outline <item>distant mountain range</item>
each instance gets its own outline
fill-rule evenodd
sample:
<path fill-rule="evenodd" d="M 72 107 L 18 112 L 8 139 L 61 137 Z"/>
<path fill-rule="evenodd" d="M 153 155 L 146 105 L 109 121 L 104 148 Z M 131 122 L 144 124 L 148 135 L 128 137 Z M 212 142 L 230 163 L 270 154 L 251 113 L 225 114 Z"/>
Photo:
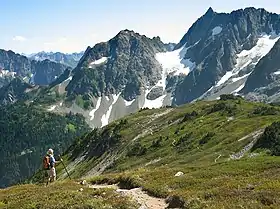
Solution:
<path fill-rule="evenodd" d="M 29 58 L 29 59 L 38 61 L 42 61 L 47 59 L 51 61 L 66 65 L 72 68 L 75 68 L 77 65 L 81 57 L 83 56 L 84 52 L 75 53 L 67 54 L 59 52 L 47 52 L 41 51 L 43 52 L 34 53 L 26 56 Z"/>

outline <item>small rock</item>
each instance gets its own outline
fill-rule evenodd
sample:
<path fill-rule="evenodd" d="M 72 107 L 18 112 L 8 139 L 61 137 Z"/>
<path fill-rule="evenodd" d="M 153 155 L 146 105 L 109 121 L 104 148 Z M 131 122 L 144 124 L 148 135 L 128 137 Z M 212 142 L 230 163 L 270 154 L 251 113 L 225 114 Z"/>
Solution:
<path fill-rule="evenodd" d="M 227 121 L 229 122 L 230 121 L 234 120 L 234 117 L 229 117 Z"/>
<path fill-rule="evenodd" d="M 168 207 L 166 208 L 184 208 L 185 203 L 184 199 L 176 195 L 172 196 L 170 196 L 166 199 L 166 203 L 168 203 Z"/>
<path fill-rule="evenodd" d="M 83 190 L 83 188 L 80 188 L 79 191 L 82 192 Z"/>
<path fill-rule="evenodd" d="M 86 180 L 84 180 L 80 182 L 81 185 L 85 185 L 86 184 Z"/>
<path fill-rule="evenodd" d="M 246 188 L 248 190 L 254 190 L 255 186 L 254 188 L 254 185 L 250 184 L 248 184 Z"/>
<path fill-rule="evenodd" d="M 180 171 L 181 172 L 177 172 L 175 175 L 175 177 L 178 177 L 184 175 L 184 173 Z"/>

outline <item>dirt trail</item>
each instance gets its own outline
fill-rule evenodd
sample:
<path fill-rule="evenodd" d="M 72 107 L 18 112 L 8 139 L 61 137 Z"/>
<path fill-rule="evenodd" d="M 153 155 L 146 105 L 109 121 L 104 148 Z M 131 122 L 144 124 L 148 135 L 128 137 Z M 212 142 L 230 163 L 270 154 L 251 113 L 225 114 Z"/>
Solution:
<path fill-rule="evenodd" d="M 165 203 L 165 199 L 157 198 L 150 196 L 140 188 L 136 188 L 128 190 L 129 189 L 121 189 L 116 185 L 91 185 L 88 187 L 95 189 L 109 188 L 113 189 L 117 192 L 125 196 L 126 196 L 130 197 L 140 205 L 139 209 L 163 209 L 167 207 L 167 204 Z"/>

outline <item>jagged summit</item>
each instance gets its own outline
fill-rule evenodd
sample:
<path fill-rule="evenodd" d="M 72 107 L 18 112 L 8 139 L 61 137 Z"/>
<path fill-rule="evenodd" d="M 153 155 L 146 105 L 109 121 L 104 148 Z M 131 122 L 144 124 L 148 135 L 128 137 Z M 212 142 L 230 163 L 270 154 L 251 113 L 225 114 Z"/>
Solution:
<path fill-rule="evenodd" d="M 205 14 L 206 15 L 213 15 L 215 13 L 212 7 L 209 7 Z"/>

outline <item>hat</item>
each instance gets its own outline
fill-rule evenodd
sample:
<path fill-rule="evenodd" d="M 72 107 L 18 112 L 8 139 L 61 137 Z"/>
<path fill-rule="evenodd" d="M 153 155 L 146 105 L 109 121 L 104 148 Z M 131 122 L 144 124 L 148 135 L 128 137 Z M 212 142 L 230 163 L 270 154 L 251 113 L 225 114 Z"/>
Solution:
<path fill-rule="evenodd" d="M 49 149 L 47 153 L 49 154 L 53 154 L 53 149 Z"/>

